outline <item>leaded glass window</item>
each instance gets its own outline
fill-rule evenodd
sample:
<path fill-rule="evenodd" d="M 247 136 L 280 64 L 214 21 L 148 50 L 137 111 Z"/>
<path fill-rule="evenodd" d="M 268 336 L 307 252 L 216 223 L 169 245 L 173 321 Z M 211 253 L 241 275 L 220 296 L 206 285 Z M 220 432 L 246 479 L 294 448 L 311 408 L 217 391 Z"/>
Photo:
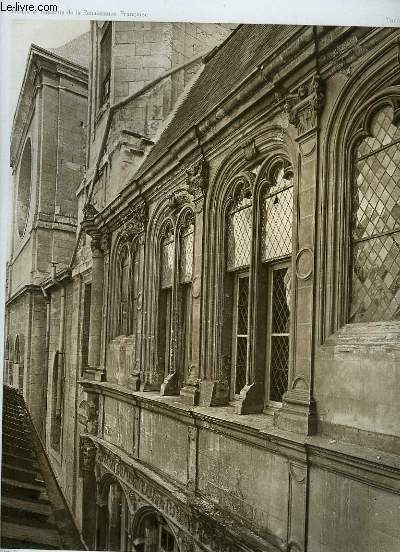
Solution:
<path fill-rule="evenodd" d="M 293 173 L 283 162 L 279 162 L 273 171 L 262 200 L 261 227 L 261 257 L 263 262 L 268 261 L 289 255 L 292 250 L 292 229 L 293 207 Z"/>
<path fill-rule="evenodd" d="M 227 215 L 227 270 L 236 270 L 250 265 L 251 249 L 252 227 L 252 198 L 249 190 L 242 186 L 236 193 Z"/>
<path fill-rule="evenodd" d="M 289 335 L 290 313 L 290 293 L 291 289 L 290 276 L 290 272 L 288 266 L 279 265 L 272 270 L 272 278 L 270 294 L 271 300 L 270 330 L 269 341 L 269 376 L 269 400 L 276 402 L 282 402 L 282 398 L 287 389 L 288 381 L 289 353 Z"/>
<path fill-rule="evenodd" d="M 235 283 L 235 301 L 233 347 L 233 362 L 234 366 L 233 381 L 234 394 L 238 395 L 246 383 L 246 378 L 248 350 L 248 314 L 249 292 L 249 278 L 247 273 L 237 275 Z"/>
<path fill-rule="evenodd" d="M 386 106 L 374 114 L 370 124 L 370 136 L 363 139 L 356 149 L 354 156 L 352 196 L 352 223 L 351 227 L 352 249 L 351 253 L 352 259 L 350 322 L 387 321 L 400 319 L 400 146 L 400 130 L 393 122 L 393 107 Z"/>

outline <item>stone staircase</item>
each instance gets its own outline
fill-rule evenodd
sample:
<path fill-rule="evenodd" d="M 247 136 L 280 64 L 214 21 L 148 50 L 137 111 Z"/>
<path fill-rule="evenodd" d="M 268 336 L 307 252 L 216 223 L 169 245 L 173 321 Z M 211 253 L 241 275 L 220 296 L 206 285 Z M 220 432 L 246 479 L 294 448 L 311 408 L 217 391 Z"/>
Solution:
<path fill-rule="evenodd" d="M 17 390 L 3 385 L 2 452 L 1 495 L 1 548 L 67 549 L 83 549 L 79 536 L 74 542 L 67 542 L 63 535 L 65 528 L 65 518 L 68 513 L 64 511 L 64 516 L 60 516 L 60 511 L 55 511 L 53 502 L 49 496 L 49 474 L 43 459 L 44 451 L 40 449 L 35 432 L 23 398 Z M 64 528 L 57 521 L 59 517 L 64 518 Z"/>

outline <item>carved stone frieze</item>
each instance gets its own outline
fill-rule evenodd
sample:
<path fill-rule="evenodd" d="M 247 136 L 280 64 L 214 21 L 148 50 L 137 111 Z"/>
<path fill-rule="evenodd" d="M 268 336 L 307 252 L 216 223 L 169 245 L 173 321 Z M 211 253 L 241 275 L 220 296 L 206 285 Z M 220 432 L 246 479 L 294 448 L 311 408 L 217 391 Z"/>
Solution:
<path fill-rule="evenodd" d="M 144 201 L 139 204 L 132 206 L 120 216 L 119 232 L 122 239 L 127 241 L 144 232 L 147 223 L 148 213 L 148 209 L 146 204 Z"/>
<path fill-rule="evenodd" d="M 129 494 L 130 501 L 137 506 L 142 500 L 151 505 L 178 527 L 179 541 L 188 545 L 188 551 L 192 550 L 192 543 L 201 543 L 203 547 L 214 552 L 238 552 L 243 549 L 233 538 L 216 523 L 212 523 L 211 518 L 201 511 L 195 500 L 193 502 L 188 498 L 183 502 L 161 487 L 143 474 L 126 463 L 118 456 L 98 443 L 98 451 L 95 461 L 121 480 L 130 489 Z"/>
<path fill-rule="evenodd" d="M 94 220 L 94 219 L 98 214 L 98 212 L 94 205 L 90 203 L 86 203 L 83 208 L 83 222 L 90 221 Z"/>
<path fill-rule="evenodd" d="M 284 108 L 288 115 L 289 123 L 297 128 L 298 137 L 317 127 L 319 122 L 319 116 L 322 110 L 324 104 L 325 98 L 323 91 L 323 85 L 319 75 L 314 75 L 310 81 L 302 84 L 292 93 L 286 95 L 284 99 Z"/>

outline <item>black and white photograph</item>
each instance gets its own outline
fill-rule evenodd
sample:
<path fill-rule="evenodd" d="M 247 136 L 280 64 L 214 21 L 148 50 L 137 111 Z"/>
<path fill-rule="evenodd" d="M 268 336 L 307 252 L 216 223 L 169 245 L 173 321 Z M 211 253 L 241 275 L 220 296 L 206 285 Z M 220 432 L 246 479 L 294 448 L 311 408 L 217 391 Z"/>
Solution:
<path fill-rule="evenodd" d="M 316 13 L 314 22 L 240 22 L 225 10 L 223 19 L 164 20 L 138 10 L 146 6 L 126 5 L 127 18 L 112 4 L 100 16 L 24 18 L 17 2 L 7 24 L 9 72 L 0 64 L 0 89 L 9 99 L 2 109 L 1 165 L 2 240 L 1 321 L 3 348 L 1 495 L 1 549 L 92 550 L 131 552 L 400 552 L 400 18 L 369 25 L 321 24 Z"/>

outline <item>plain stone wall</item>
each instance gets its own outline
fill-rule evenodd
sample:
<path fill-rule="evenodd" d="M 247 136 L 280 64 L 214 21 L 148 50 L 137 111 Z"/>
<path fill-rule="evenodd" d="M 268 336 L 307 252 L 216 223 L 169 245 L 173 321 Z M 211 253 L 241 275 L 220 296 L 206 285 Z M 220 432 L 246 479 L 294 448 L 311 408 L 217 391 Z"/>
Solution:
<path fill-rule="evenodd" d="M 198 462 L 199 478 L 199 488 L 202 493 L 223 508 L 245 519 L 262 535 L 272 534 L 283 544 L 286 540 L 288 509 L 289 472 L 287 460 L 280 456 L 237 441 L 213 431 L 201 430 L 199 436 L 199 458 Z"/>
<path fill-rule="evenodd" d="M 310 471 L 309 525 L 308 552 L 398 552 L 400 548 L 400 496 L 346 477 L 340 474 L 321 469 L 313 466 Z"/>

